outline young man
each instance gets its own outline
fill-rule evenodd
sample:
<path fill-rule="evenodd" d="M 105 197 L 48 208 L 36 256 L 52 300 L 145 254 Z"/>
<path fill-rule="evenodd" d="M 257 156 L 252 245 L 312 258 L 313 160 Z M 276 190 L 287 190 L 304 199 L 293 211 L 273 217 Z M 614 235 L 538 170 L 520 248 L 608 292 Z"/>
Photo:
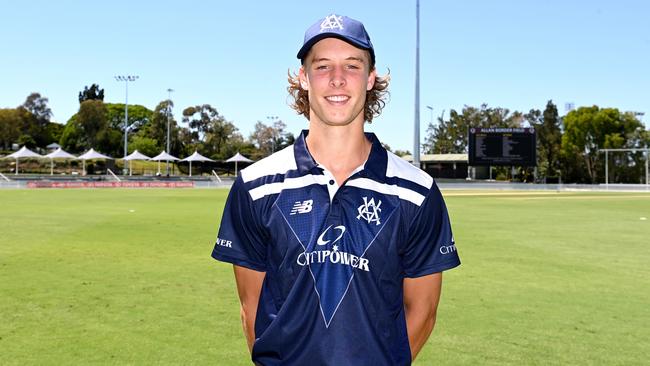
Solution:
<path fill-rule="evenodd" d="M 374 50 L 364 26 L 357 20 L 331 14 L 308 29 L 298 57 L 303 63 L 296 78 L 291 76 L 289 90 L 295 99 L 294 108 L 309 119 L 309 130 L 303 131 L 294 144 L 244 169 L 233 185 L 225 209 L 212 257 L 233 264 L 240 301 L 243 327 L 254 362 L 261 365 L 409 365 L 424 345 L 434 326 L 442 279 L 441 272 L 459 265 L 447 211 L 440 193 L 430 176 L 384 149 L 373 134 L 364 133 L 364 123 L 380 113 L 388 80 L 376 75 Z"/>

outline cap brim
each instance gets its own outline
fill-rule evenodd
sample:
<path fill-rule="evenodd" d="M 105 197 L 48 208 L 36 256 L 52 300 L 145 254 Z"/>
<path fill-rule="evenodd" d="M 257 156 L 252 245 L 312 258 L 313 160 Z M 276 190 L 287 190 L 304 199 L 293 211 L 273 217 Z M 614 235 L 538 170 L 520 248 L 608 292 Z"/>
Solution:
<path fill-rule="evenodd" d="M 351 38 L 346 37 L 341 35 L 337 33 L 329 33 L 325 32 L 313 37 L 307 42 L 303 45 L 297 54 L 297 58 L 301 60 L 304 64 L 304 60 L 309 51 L 313 46 L 315 44 L 321 40 L 327 38 L 336 38 L 344 41 L 356 47 L 370 52 L 371 58 L 371 64 L 374 64 L 375 56 L 373 50 L 365 45 Z"/>

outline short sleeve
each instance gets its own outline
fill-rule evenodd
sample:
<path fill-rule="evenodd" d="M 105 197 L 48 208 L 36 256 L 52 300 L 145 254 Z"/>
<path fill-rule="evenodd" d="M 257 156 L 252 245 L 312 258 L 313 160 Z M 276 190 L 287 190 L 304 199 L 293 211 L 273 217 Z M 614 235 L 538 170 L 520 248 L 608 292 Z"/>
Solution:
<path fill-rule="evenodd" d="M 449 217 L 442 195 L 434 182 L 428 194 L 422 204 L 418 209 L 410 225 L 407 242 L 402 253 L 402 263 L 406 277 L 418 277 L 447 270 L 460 265 L 460 261 L 454 240 Z"/>
<path fill-rule="evenodd" d="M 264 232 L 259 224 L 261 220 L 259 207 L 257 210 L 240 176 L 235 181 L 229 193 L 222 216 L 218 234 L 212 254 L 213 258 L 222 261 L 259 271 L 266 271 L 266 244 Z"/>

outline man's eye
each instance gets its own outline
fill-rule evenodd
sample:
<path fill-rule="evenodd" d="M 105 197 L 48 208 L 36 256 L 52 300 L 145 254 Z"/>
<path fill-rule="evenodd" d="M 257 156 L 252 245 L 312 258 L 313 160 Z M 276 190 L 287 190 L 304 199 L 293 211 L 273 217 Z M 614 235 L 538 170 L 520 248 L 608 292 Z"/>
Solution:
<path fill-rule="evenodd" d="M 327 69 L 327 66 L 325 65 L 320 65 L 315 68 L 318 70 L 323 70 Z"/>

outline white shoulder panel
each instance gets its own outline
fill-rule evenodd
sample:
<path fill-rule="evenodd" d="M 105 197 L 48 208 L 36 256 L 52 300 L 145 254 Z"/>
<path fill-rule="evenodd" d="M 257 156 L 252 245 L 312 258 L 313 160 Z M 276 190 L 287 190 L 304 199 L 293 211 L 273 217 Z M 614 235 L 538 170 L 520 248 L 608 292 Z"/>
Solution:
<path fill-rule="evenodd" d="M 262 185 L 251 190 L 249 192 L 253 201 L 257 200 L 266 196 L 279 193 L 286 189 L 294 189 L 306 187 L 314 184 L 327 185 L 329 179 L 323 175 L 310 175 L 312 174 L 294 178 L 286 178 L 284 181 Z"/>
<path fill-rule="evenodd" d="M 377 182 L 373 180 L 365 178 L 361 178 L 357 179 L 351 180 L 346 183 L 347 185 L 368 190 L 372 190 L 379 193 L 397 196 L 403 200 L 409 201 L 416 205 L 421 206 L 425 198 L 425 196 L 415 191 L 395 185 L 391 185 Z"/>
<path fill-rule="evenodd" d="M 294 146 L 291 145 L 249 166 L 241 171 L 241 176 L 244 182 L 248 182 L 265 176 L 279 174 L 283 174 L 290 170 L 295 170 L 297 167 L 294 155 Z"/>
<path fill-rule="evenodd" d="M 390 152 L 386 151 L 388 155 L 386 177 L 396 177 L 411 181 L 428 189 L 433 185 L 433 178 L 425 172 L 411 164 L 407 161 Z"/>

